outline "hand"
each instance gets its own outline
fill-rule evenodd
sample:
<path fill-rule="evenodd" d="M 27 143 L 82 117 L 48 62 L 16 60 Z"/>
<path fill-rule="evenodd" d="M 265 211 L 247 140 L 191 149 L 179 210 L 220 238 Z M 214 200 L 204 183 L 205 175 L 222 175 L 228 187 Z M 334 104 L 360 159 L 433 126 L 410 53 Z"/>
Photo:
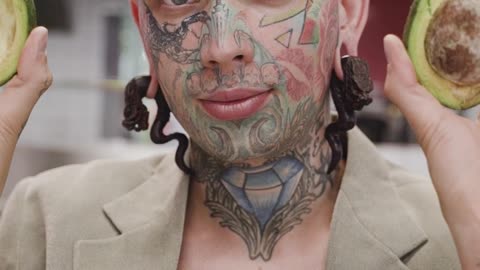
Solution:
<path fill-rule="evenodd" d="M 20 59 L 16 75 L 5 85 L 4 89 L 0 94 L 0 195 L 2 192 L 7 176 L 15 147 L 22 130 L 25 125 L 34 106 L 42 94 L 49 88 L 52 83 L 52 75 L 48 67 L 46 51 L 48 36 L 48 30 L 42 27 L 37 27 L 31 33 L 27 40 Z"/>
<path fill-rule="evenodd" d="M 388 63 L 388 72 L 385 87 L 385 92 L 387 96 L 403 113 L 412 127 L 421 146 L 427 158 L 431 177 L 439 198 L 444 216 L 454 237 L 464 269 L 478 269 L 480 259 L 480 123 L 461 117 L 444 107 L 424 88 L 418 84 L 414 68 L 401 40 L 390 34 L 384 39 L 385 51 Z"/>

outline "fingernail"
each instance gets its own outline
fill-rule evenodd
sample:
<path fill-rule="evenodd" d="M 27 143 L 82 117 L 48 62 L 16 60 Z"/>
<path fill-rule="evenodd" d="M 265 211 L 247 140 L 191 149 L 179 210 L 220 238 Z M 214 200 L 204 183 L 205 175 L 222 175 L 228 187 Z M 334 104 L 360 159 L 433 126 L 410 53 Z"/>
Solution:
<path fill-rule="evenodd" d="M 395 64 L 396 53 L 399 53 L 398 48 L 398 44 L 399 40 L 395 35 L 389 34 L 384 38 L 384 45 L 385 53 L 387 60 L 388 63 L 393 65 L 394 64 Z"/>
<path fill-rule="evenodd" d="M 384 51 L 386 59 L 388 64 L 391 64 L 392 62 L 391 49 L 388 43 L 390 42 L 389 40 L 391 39 L 390 35 L 388 35 L 384 37 Z"/>
<path fill-rule="evenodd" d="M 45 33 L 43 34 L 42 35 L 41 39 L 40 39 L 38 47 L 37 52 L 39 55 L 42 54 L 46 54 L 47 47 L 48 43 L 48 30 L 44 28 L 43 27 Z"/>

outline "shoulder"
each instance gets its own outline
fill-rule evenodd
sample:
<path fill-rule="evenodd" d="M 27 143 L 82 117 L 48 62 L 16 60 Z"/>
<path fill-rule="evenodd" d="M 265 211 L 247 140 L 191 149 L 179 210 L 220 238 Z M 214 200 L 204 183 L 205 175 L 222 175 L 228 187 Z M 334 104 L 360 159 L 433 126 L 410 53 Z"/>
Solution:
<path fill-rule="evenodd" d="M 414 209 L 418 209 L 418 207 L 425 209 L 436 210 L 440 211 L 438 200 L 438 197 L 433 186 L 431 179 L 425 176 L 411 173 L 400 167 L 393 164 L 389 164 L 389 177 L 399 195 L 405 203 L 415 202 Z"/>
<path fill-rule="evenodd" d="M 428 238 L 428 242 L 417 252 L 416 256 L 407 259 L 409 265 L 414 266 L 421 263 L 425 260 L 430 260 L 431 269 L 446 269 L 445 267 L 450 265 L 450 269 L 460 269 L 457 253 L 451 233 L 446 222 L 443 217 L 437 194 L 430 178 L 410 173 L 405 170 L 391 164 L 390 177 L 402 203 L 409 214 L 417 224 L 424 231 Z M 422 262 L 420 262 L 419 258 L 422 258 Z"/>
<path fill-rule="evenodd" d="M 50 170 L 21 181 L 15 189 L 13 193 L 23 193 L 27 201 L 32 200 L 48 208 L 55 207 L 61 208 L 66 203 L 71 204 L 76 201 L 80 202 L 85 201 L 104 203 L 114 199 L 134 189 L 155 174 L 161 176 L 163 169 L 175 166 L 174 158 L 172 153 L 166 153 L 158 156 L 133 161 L 119 160 L 103 160 L 93 161 L 85 164 L 71 165 Z"/>
<path fill-rule="evenodd" d="M 19 263 L 28 263 L 32 265 L 45 265 L 45 260 L 50 261 L 55 269 L 66 269 L 67 265 L 72 265 L 74 249 L 72 248 L 78 241 L 86 239 L 105 239 L 117 236 L 119 231 L 105 211 L 105 206 L 113 201 L 126 197 L 149 182 L 155 182 L 156 186 L 146 185 L 152 190 L 162 190 L 166 193 L 175 188 L 169 181 L 162 181 L 180 175 L 174 161 L 173 154 L 167 154 L 151 158 L 134 161 L 106 160 L 102 161 L 96 161 L 81 165 L 72 165 L 48 171 L 22 181 L 17 185 L 7 201 L 3 212 L 0 218 L 0 267 L 5 266 L 15 267 Z M 139 211 L 126 213 L 119 224 L 132 224 L 132 220 L 139 221 L 139 213 L 146 217 L 149 212 L 148 204 L 144 205 L 140 203 Z M 150 194 L 142 189 L 137 198 L 141 198 Z M 28 257 L 28 261 L 19 260 L 19 256 Z M 128 203 L 122 206 L 122 210 L 132 205 Z"/>
<path fill-rule="evenodd" d="M 433 219 L 433 223 L 439 227 L 443 227 L 446 223 L 442 216 L 441 210 L 438 197 L 431 180 L 427 177 L 411 173 L 395 165 L 390 164 L 389 177 L 393 184 L 393 185 L 405 207 L 409 212 L 418 222 L 425 223 L 425 225 L 432 225 L 426 222 Z"/>
<path fill-rule="evenodd" d="M 337 204 L 348 210 L 341 213 L 342 207 L 337 212 L 337 222 L 341 232 L 351 232 L 353 227 L 356 231 L 351 238 L 358 237 L 356 246 L 365 246 L 365 242 L 373 242 L 369 237 L 373 235 L 376 243 L 382 243 L 382 247 L 395 255 L 412 270 L 430 269 L 435 270 L 451 270 L 460 269 L 458 257 L 452 236 L 442 214 L 437 194 L 430 179 L 412 174 L 387 161 L 370 140 L 357 129 L 349 132 L 349 147 L 347 163 Z M 355 214 L 355 218 L 359 221 L 357 225 L 350 222 L 343 224 L 339 222 L 350 217 L 351 213 Z M 351 245 L 352 239 L 344 240 L 343 246 L 348 249 Z M 363 230 L 368 232 L 368 236 L 360 237 L 358 231 Z"/>

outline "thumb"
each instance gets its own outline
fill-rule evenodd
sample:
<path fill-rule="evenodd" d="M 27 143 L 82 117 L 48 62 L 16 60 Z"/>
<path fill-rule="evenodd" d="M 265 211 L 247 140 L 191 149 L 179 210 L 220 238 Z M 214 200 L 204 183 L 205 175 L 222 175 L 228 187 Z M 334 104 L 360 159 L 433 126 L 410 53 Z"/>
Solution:
<path fill-rule="evenodd" d="M 452 112 L 445 109 L 425 88 L 418 84 L 415 70 L 402 42 L 399 38 L 393 35 L 387 35 L 384 40 L 385 53 L 388 64 L 388 69 L 385 84 L 385 94 L 400 110 L 404 114 L 414 131 L 420 144 L 425 147 L 430 133 L 434 133 L 439 127 L 444 117 Z"/>
<path fill-rule="evenodd" d="M 10 164 L 18 137 L 30 114 L 33 107 L 38 100 L 42 92 L 48 88 L 52 81 L 52 76 L 48 67 L 47 62 L 46 50 L 48 35 L 47 29 L 40 27 L 36 27 L 30 34 L 26 42 L 21 55 L 17 70 L 17 74 L 6 84 L 4 89 L 0 93 L 0 194 L 8 174 Z"/>
<path fill-rule="evenodd" d="M 34 106 L 42 93 L 52 84 L 52 76 L 47 63 L 46 46 L 47 48 L 48 31 L 43 27 L 36 27 L 30 34 L 26 42 L 20 58 L 17 70 L 17 74 L 6 84 L 4 89 L 0 94 L 0 129 L 14 131 L 9 133 L 18 133 L 28 118 Z"/>
<path fill-rule="evenodd" d="M 34 97 L 31 101 L 35 103 L 35 96 L 37 97 L 50 86 L 52 78 L 48 65 L 46 50 L 48 41 L 48 30 L 43 27 L 36 27 L 30 34 L 25 44 L 21 57 L 20 57 L 17 69 L 17 74 L 6 86 L 6 88 L 11 88 L 28 87 L 29 91 L 18 91 L 18 94 L 25 96 L 23 98 Z"/>

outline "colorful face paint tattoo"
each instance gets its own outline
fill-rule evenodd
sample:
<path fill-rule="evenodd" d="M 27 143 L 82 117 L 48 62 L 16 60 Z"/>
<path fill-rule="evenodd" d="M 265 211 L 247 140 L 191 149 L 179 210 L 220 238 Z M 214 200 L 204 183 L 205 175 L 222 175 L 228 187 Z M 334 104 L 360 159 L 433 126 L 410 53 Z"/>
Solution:
<path fill-rule="evenodd" d="M 304 0 L 286 1 L 285 7 L 254 9 L 241 1 L 214 0 L 181 1 L 164 0 L 164 4 L 149 5 L 145 2 L 142 22 L 144 35 L 154 61 L 161 88 L 173 112 L 190 136 L 192 143 L 190 161 L 197 174 L 195 179 L 206 186 L 205 203 L 214 218 L 242 238 L 246 243 L 251 259 L 270 260 L 280 239 L 302 222 L 305 215 L 311 212 L 311 204 L 333 186 L 332 177 L 326 173 L 331 155 L 328 144 L 324 138 L 324 131 L 330 120 L 327 90 L 339 33 L 337 0 Z"/>

